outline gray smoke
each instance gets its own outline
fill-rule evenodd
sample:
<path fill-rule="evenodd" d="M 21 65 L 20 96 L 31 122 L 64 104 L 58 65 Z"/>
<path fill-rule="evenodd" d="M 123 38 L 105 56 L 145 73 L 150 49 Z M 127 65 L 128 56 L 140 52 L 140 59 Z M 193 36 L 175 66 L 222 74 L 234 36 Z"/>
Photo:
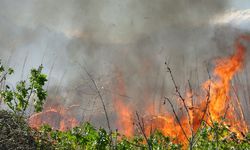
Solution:
<path fill-rule="evenodd" d="M 189 78 L 194 85 L 197 85 L 206 79 L 204 66 L 206 62 L 215 57 L 228 53 L 228 51 L 218 50 L 218 43 L 215 37 L 217 31 L 214 26 L 210 24 L 211 19 L 215 16 L 223 13 L 230 8 L 227 0 L 153 0 L 125 0 L 121 1 L 113 0 L 25 0 L 21 1 L 17 0 L 0 0 L 0 55 L 5 62 L 9 62 L 9 66 L 14 66 L 16 73 L 12 79 L 16 81 L 26 77 L 29 69 L 43 63 L 45 68 L 45 73 L 49 74 L 49 83 L 51 99 L 60 94 L 62 98 L 61 103 L 72 104 L 80 104 L 83 113 L 89 112 L 88 116 L 97 111 L 102 112 L 100 103 L 86 74 L 79 64 L 84 65 L 98 84 L 104 95 L 109 112 L 112 113 L 112 101 L 109 95 L 113 92 L 111 87 L 115 81 L 115 71 L 117 69 L 123 73 L 127 89 L 126 97 L 127 103 L 131 103 L 135 105 L 137 109 L 148 101 L 161 101 L 161 97 L 167 94 L 171 94 L 173 89 L 166 76 L 166 71 L 164 68 L 164 63 L 167 58 L 179 85 L 185 85 Z M 99 122 L 104 117 L 100 115 Z M 24 74 L 23 78 L 19 74 Z"/>

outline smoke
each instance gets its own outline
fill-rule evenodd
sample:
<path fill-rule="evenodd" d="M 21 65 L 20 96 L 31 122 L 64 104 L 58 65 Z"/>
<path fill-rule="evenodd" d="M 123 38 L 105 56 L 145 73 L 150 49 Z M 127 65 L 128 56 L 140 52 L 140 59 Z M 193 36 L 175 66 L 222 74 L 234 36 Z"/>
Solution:
<path fill-rule="evenodd" d="M 23 72 L 25 79 L 29 69 L 43 63 L 45 68 L 45 73 L 49 74 L 49 86 L 51 97 L 59 95 L 63 98 L 62 103 L 66 103 L 70 104 L 75 103 L 81 104 L 84 113 L 88 108 L 90 114 L 97 110 L 102 111 L 101 106 L 93 91 L 93 87 L 82 67 L 78 64 L 84 65 L 91 74 L 102 90 L 110 113 L 112 112 L 112 102 L 109 94 L 112 93 L 111 88 L 115 80 L 115 71 L 117 69 L 123 73 L 127 89 L 127 102 L 139 107 L 146 101 L 159 100 L 163 95 L 171 93 L 172 86 L 168 81 L 164 67 L 164 62 L 167 59 L 179 84 L 184 85 L 189 78 L 194 85 L 198 85 L 201 81 L 206 79 L 201 72 L 205 71 L 204 67 L 205 61 L 228 52 L 219 50 L 217 42 L 214 37 L 216 36 L 215 24 L 211 24 L 211 20 L 216 16 L 225 13 L 229 8 L 228 0 L 185 0 L 125 0 L 121 1 L 113 0 L 36 0 L 13 1 L 5 0 L 1 0 L 0 13 L 0 54 L 6 62 L 10 60 L 9 65 L 16 69 L 16 74 L 13 78 L 16 82 L 21 78 L 19 73 Z M 24 61 L 26 57 L 28 61 Z"/>

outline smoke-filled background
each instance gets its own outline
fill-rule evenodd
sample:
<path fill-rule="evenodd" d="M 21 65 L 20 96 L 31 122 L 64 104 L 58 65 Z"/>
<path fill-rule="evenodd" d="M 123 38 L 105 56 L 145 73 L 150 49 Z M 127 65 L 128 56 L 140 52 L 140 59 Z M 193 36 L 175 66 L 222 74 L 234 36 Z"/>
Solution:
<path fill-rule="evenodd" d="M 163 62 L 168 61 L 178 84 L 184 88 L 189 79 L 195 88 L 207 78 L 206 65 L 211 69 L 211 61 L 220 56 L 227 56 L 233 52 L 233 40 L 241 33 L 248 32 L 249 28 L 250 11 L 246 10 L 250 7 L 250 2 L 245 1 L 213 0 L 126 0 L 119 1 L 113 0 L 23 0 L 0 0 L 0 53 L 2 61 L 15 69 L 15 75 L 9 78 L 12 84 L 22 79 L 26 79 L 30 69 L 43 63 L 45 72 L 50 80 L 47 85 L 49 92 L 49 97 L 46 106 L 57 104 L 68 106 L 75 104 L 79 105 L 74 112 L 78 118 L 87 121 L 92 121 L 99 125 L 105 125 L 102 106 L 94 88 L 87 75 L 86 69 L 96 82 L 102 94 L 112 120 L 115 116 L 111 95 L 122 96 L 126 103 L 130 103 L 139 111 L 143 104 L 153 101 L 161 101 L 164 95 L 172 94 L 172 86 Z M 118 74 L 122 74 L 126 84 L 126 93 L 120 93 L 113 88 Z"/>

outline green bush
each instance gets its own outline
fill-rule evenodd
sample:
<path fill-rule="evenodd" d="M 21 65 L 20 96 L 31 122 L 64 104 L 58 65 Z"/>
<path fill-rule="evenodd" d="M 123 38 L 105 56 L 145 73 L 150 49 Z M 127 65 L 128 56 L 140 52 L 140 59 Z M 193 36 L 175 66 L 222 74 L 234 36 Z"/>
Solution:
<path fill-rule="evenodd" d="M 49 140 L 53 145 L 54 149 L 59 150 L 76 150 L 80 149 L 95 150 L 106 150 L 113 149 L 124 150 L 131 149 L 129 150 L 140 149 L 146 149 L 148 148 L 142 136 L 139 135 L 129 139 L 123 136 L 116 132 L 109 134 L 103 128 L 97 129 L 93 127 L 90 123 L 85 123 L 79 126 L 67 131 L 63 131 L 53 130 L 47 125 L 42 126 L 39 130 L 40 134 L 47 135 Z M 164 136 L 161 132 L 156 132 L 150 136 L 149 140 L 152 145 L 153 149 L 169 149 L 174 150 L 181 149 L 181 145 L 172 143 L 169 137 Z"/>
<path fill-rule="evenodd" d="M 129 150 L 144 149 L 148 149 L 148 145 L 142 135 L 136 135 L 131 138 L 127 138 L 123 136 L 116 132 L 109 134 L 102 128 L 98 129 L 94 128 L 91 124 L 87 123 L 79 126 L 67 131 L 52 130 L 48 125 L 42 126 L 39 132 L 47 136 L 50 142 L 53 143 L 53 148 L 57 150 L 66 150 L 70 149 L 75 150 L 81 149 L 94 150 L 107 150 L 111 149 L 124 150 L 131 149 Z M 204 127 L 198 132 L 196 137 L 194 140 L 195 142 L 192 147 L 193 150 L 199 150 L 214 149 L 223 150 L 227 149 L 238 150 L 245 150 L 250 149 L 250 134 L 245 135 L 243 138 L 237 138 L 236 133 L 230 131 L 229 127 L 221 123 L 214 123 L 214 126 L 209 126 L 204 124 Z M 169 137 L 165 136 L 159 131 L 156 131 L 148 137 L 148 141 L 152 149 L 157 150 L 168 150 L 191 149 L 187 145 L 183 145 L 172 142 L 175 141 Z"/>
<path fill-rule="evenodd" d="M 221 122 L 221 123 L 214 122 L 212 127 L 210 126 L 206 126 L 199 131 L 198 134 L 197 141 L 194 146 L 194 149 L 200 150 L 205 148 L 208 149 L 219 149 L 223 150 L 226 149 L 245 150 L 250 149 L 250 134 L 247 134 L 242 137 L 243 138 L 238 138 L 234 132 L 230 131 L 230 128 L 226 125 Z"/>

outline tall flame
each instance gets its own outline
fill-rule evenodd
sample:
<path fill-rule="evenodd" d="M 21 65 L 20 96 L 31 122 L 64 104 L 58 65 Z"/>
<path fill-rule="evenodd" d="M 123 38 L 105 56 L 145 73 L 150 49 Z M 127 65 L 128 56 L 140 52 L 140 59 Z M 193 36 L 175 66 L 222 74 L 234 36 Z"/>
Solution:
<path fill-rule="evenodd" d="M 245 56 L 245 47 L 240 43 L 239 39 L 244 38 L 244 36 L 242 36 L 242 37 L 238 39 L 235 45 L 236 47 L 236 51 L 234 55 L 228 58 L 220 59 L 218 60 L 216 64 L 216 68 L 214 70 L 214 76 L 219 78 L 217 80 L 213 81 L 208 81 L 206 82 L 210 82 L 211 86 L 210 97 L 210 104 L 209 111 L 212 119 L 218 121 L 219 121 L 221 117 L 225 114 L 225 115 L 229 115 L 231 121 L 231 119 L 235 120 L 236 118 L 235 113 L 233 114 L 226 114 L 227 112 L 229 113 L 233 111 L 232 109 L 234 108 L 230 107 L 231 100 L 235 100 L 230 96 L 231 87 L 231 83 L 230 83 L 233 77 L 242 67 L 244 62 Z M 228 109 L 230 110 L 225 110 Z"/>
<path fill-rule="evenodd" d="M 117 124 L 122 133 L 128 137 L 132 136 L 133 135 L 132 116 L 131 108 L 127 105 L 124 102 L 123 96 L 127 95 L 126 94 L 126 90 L 125 83 L 123 77 L 122 72 L 121 72 L 117 70 L 116 73 L 116 77 L 117 81 L 114 87 L 114 92 L 112 96 L 113 98 L 113 102 L 115 106 L 115 109 L 117 113 L 118 120 Z"/>
<path fill-rule="evenodd" d="M 176 143 L 177 142 L 187 143 L 187 137 L 191 137 L 192 131 L 195 133 L 200 126 L 202 119 L 211 124 L 214 121 L 218 122 L 221 121 L 221 118 L 225 117 L 226 123 L 230 126 L 230 130 L 236 132 L 238 136 L 241 136 L 241 133 L 245 133 L 248 131 L 247 126 L 243 117 L 242 110 L 240 110 L 240 117 L 236 115 L 236 109 L 241 109 L 241 107 L 237 107 L 233 107 L 232 102 L 236 102 L 238 106 L 240 106 L 240 101 L 231 95 L 232 90 L 231 81 L 234 75 L 241 70 L 244 64 L 245 56 L 246 49 L 241 40 L 245 40 L 250 41 L 250 37 L 243 35 L 238 38 L 235 43 L 235 47 L 236 51 L 233 55 L 225 58 L 217 59 L 215 65 L 212 78 L 208 80 L 202 84 L 202 93 L 207 92 L 209 93 L 204 97 L 201 93 L 197 98 L 199 99 L 200 103 L 193 106 L 192 101 L 193 92 L 191 91 L 186 92 L 184 99 L 186 104 L 188 108 L 189 118 L 187 114 L 178 115 L 178 122 L 176 116 L 168 112 L 149 115 L 145 117 L 146 121 L 145 126 L 145 133 L 148 135 L 156 129 L 162 131 L 163 134 L 177 139 Z M 134 111 L 121 99 L 115 98 L 115 103 L 114 103 L 118 116 L 118 123 L 121 129 L 125 129 L 125 135 L 131 135 L 135 132 L 131 122 L 132 115 Z M 125 84 L 121 74 L 118 80 L 117 89 L 122 89 L 123 93 L 125 93 Z M 151 106 L 147 106 L 146 112 L 152 112 Z M 179 107 L 184 107 L 182 103 L 179 103 L 182 105 Z M 180 98 L 177 98 L 177 104 Z"/>

